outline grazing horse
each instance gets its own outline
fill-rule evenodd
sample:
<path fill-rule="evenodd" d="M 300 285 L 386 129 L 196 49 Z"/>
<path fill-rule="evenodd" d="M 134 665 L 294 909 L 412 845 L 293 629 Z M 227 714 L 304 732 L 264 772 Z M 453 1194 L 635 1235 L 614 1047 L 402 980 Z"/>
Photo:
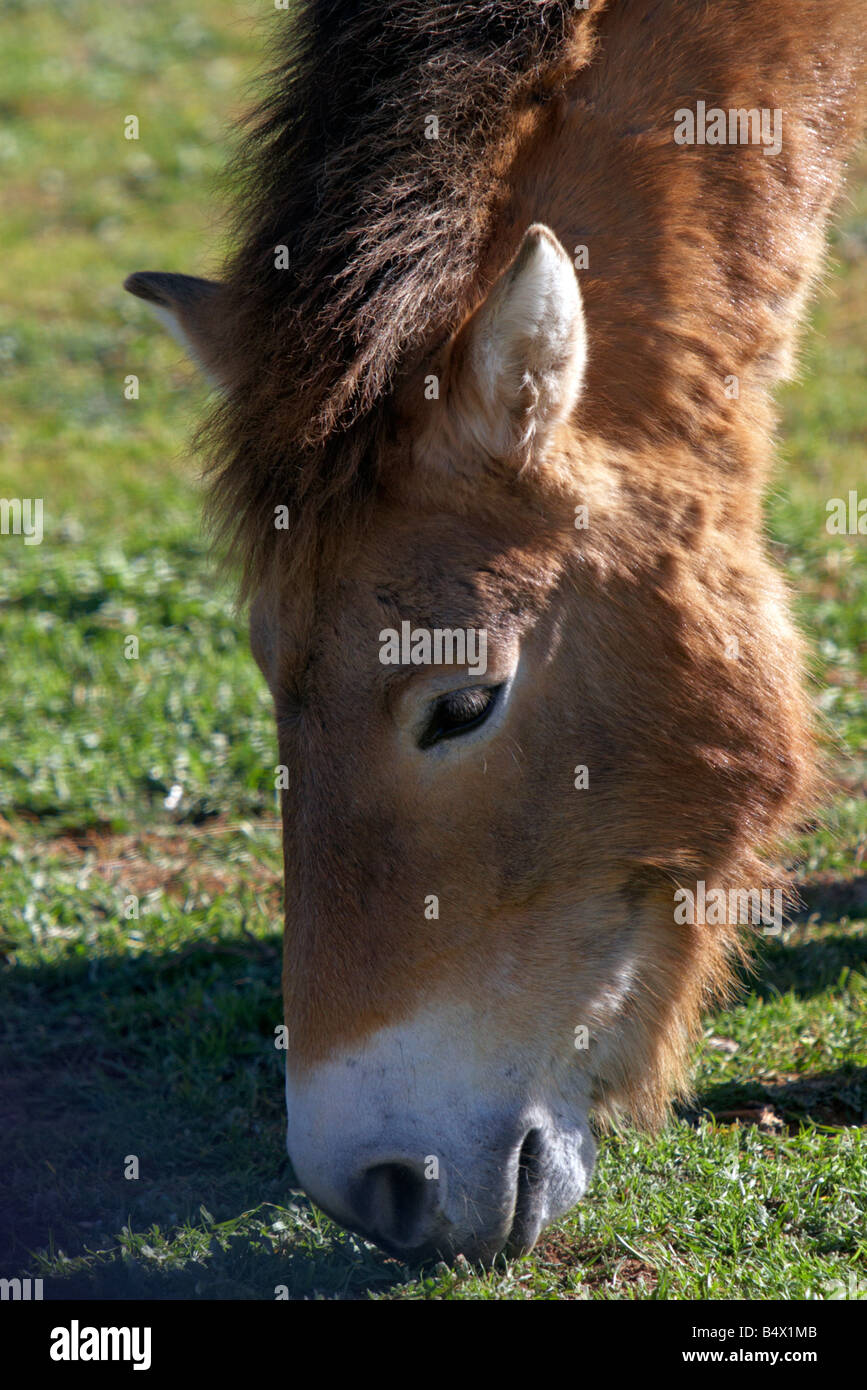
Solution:
<path fill-rule="evenodd" d="M 142 271 L 126 282 L 178 332 L 219 389 L 204 427 L 216 527 L 241 567 L 253 652 L 274 697 L 283 782 L 288 1148 L 302 1186 L 334 1218 L 405 1258 L 523 1252 L 584 1194 L 595 1156 L 591 1119 L 620 1114 L 653 1126 L 684 1087 L 690 1044 L 706 1001 L 725 996 L 746 933 L 780 918 L 754 909 L 777 891 L 772 851 L 815 793 L 814 752 L 801 649 L 782 580 L 765 553 L 760 506 L 771 458 L 774 385 L 790 371 L 796 324 L 821 260 L 826 221 L 858 127 L 867 60 L 862 0 L 488 0 L 311 0 L 280 20 L 277 67 L 241 150 L 237 243 L 220 282 Z"/>

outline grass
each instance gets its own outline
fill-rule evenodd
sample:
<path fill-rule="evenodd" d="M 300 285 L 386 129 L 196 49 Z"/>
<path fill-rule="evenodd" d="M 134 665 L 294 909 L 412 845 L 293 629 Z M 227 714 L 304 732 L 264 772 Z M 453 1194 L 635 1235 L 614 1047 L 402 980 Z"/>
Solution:
<path fill-rule="evenodd" d="M 276 748 L 271 709 L 228 589 L 216 583 L 200 528 L 200 495 L 184 445 L 205 393 L 170 341 L 119 286 L 129 269 L 155 267 L 209 273 L 221 250 L 214 180 L 225 159 L 225 124 L 241 105 L 259 47 L 249 8 L 221 0 L 162 0 L 150 7 L 72 0 L 63 7 L 17 0 L 0 17 L 4 67 L 0 169 L 8 195 L 0 319 L 2 495 L 44 498 L 44 544 L 0 536 L 0 728 L 0 987 L 3 991 L 0 1090 L 4 1155 L 0 1275 L 42 1275 L 48 1296 L 273 1299 L 282 1288 L 293 1298 L 453 1299 L 826 1298 L 867 1290 L 863 1204 L 867 1181 L 867 904 L 863 863 L 867 838 L 867 546 L 862 538 L 827 535 L 825 502 L 863 484 L 864 309 L 867 304 L 867 161 L 861 161 L 833 243 L 833 262 L 806 338 L 801 380 L 782 394 L 781 463 L 768 500 L 769 541 L 796 588 L 798 613 L 815 649 L 815 690 L 840 788 L 827 817 L 789 847 L 809 908 L 781 940 L 765 942 L 757 971 L 733 1008 L 708 1018 L 696 1066 L 696 1104 L 654 1139 L 624 1131 L 605 1138 L 589 1197 L 527 1257 L 482 1273 L 464 1264 L 413 1272 L 337 1228 L 294 1191 L 284 1148 L 279 984 L 280 841 L 273 786 Z M 126 115 L 139 114 L 141 140 L 123 139 Z M 128 375 L 139 377 L 138 400 L 123 395 Z"/>

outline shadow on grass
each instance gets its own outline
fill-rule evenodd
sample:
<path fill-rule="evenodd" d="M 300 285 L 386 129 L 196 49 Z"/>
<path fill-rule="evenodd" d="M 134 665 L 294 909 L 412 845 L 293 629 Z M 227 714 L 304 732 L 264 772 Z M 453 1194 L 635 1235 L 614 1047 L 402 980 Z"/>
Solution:
<path fill-rule="evenodd" d="M 0 1196 L 0 1277 L 43 1276 L 45 1298 L 274 1298 L 277 1285 L 287 1286 L 288 1296 L 364 1296 L 366 1289 L 404 1282 L 404 1268 L 329 1225 L 293 1187 L 294 1179 L 286 1154 L 282 1053 L 274 1047 L 275 1028 L 281 1021 L 279 942 L 231 938 L 173 953 L 118 959 L 71 957 L 62 964 L 6 968 L 3 980 L 4 1043 L 0 1068 L 0 1162 L 4 1176 Z M 139 1178 L 127 1178 L 136 1159 Z"/>
<path fill-rule="evenodd" d="M 830 875 L 820 876 L 801 885 L 798 891 L 799 903 L 793 915 L 793 920 L 801 922 L 807 921 L 811 915 L 818 915 L 822 920 L 834 921 L 844 916 L 862 916 L 867 914 L 867 875 L 862 874 L 849 878 L 838 878 Z"/>
<path fill-rule="evenodd" d="M 693 1122 L 704 1112 L 709 1112 L 722 1122 L 753 1123 L 769 1130 L 792 1129 L 811 1122 L 831 1126 L 861 1126 L 867 1124 L 867 1069 L 851 1065 L 829 1072 L 796 1076 L 782 1076 L 777 1083 L 735 1079 L 702 1089 L 694 1104 L 679 1107 L 678 1113 Z M 803 1000 L 844 987 L 850 972 L 867 973 L 867 936 L 838 933 L 810 941 L 785 944 L 768 938 L 761 945 L 755 963 L 755 973 L 746 972 L 743 976 L 745 991 L 767 1001 L 790 993 Z"/>
<path fill-rule="evenodd" d="M 795 1130 L 808 1123 L 836 1127 L 867 1125 L 867 1069 L 855 1066 L 773 1082 L 735 1080 L 708 1087 L 700 1092 L 694 1105 L 682 1108 L 679 1113 L 694 1122 L 708 1112 L 722 1123 L 754 1124 L 769 1131 Z"/>
<path fill-rule="evenodd" d="M 814 941 L 785 944 L 766 937 L 757 951 L 754 974 L 748 973 L 743 977 L 748 990 L 766 1001 L 791 992 L 804 1000 L 845 984 L 845 972 L 854 971 L 867 973 L 867 932 L 860 935 L 841 934 L 822 937 Z"/>
<path fill-rule="evenodd" d="M 288 1297 L 360 1298 L 404 1284 L 406 1268 L 331 1225 L 293 1188 L 294 1178 L 285 1152 L 282 1055 L 274 1046 L 275 1027 L 281 1022 L 279 938 L 261 940 L 234 937 L 191 944 L 182 951 L 89 960 L 81 947 L 60 964 L 7 968 L 3 978 L 4 1045 L 0 1073 L 0 1140 L 4 1178 L 0 1195 L 0 1277 L 43 1275 L 46 1298 L 274 1298 L 282 1285 Z M 698 1109 L 752 1123 L 860 1125 L 867 1122 L 867 1075 L 862 1068 L 770 1084 L 731 1082 L 702 1093 Z M 790 989 L 811 995 L 840 982 L 841 972 L 864 964 L 865 942 L 844 934 L 790 947 L 769 941 L 752 987 L 765 997 Z M 137 1159 L 139 1177 L 125 1177 Z"/>

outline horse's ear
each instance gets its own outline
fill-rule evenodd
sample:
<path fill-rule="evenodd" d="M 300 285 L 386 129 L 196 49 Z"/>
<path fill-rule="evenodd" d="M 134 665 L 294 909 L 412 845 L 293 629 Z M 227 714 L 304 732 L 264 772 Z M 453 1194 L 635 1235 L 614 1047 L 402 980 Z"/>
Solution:
<path fill-rule="evenodd" d="M 145 301 L 200 367 L 210 382 L 220 388 L 228 385 L 225 371 L 220 368 L 221 285 L 216 282 L 186 275 L 160 272 L 137 272 L 127 277 L 123 285 L 126 290 Z"/>
<path fill-rule="evenodd" d="M 580 394 L 586 359 L 586 338 L 581 296 L 573 265 L 553 231 L 537 223 L 527 230 L 515 258 L 453 341 L 449 365 L 449 399 L 460 433 L 466 432 L 489 457 L 526 460 L 541 448 L 553 428 L 569 416 Z"/>

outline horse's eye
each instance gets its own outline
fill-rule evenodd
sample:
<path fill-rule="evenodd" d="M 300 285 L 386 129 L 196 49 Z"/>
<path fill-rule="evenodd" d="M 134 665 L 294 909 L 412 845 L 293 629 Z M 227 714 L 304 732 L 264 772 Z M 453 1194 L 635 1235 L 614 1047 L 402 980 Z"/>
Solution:
<path fill-rule="evenodd" d="M 493 687 L 478 687 L 450 692 L 437 701 L 424 731 L 419 740 L 419 747 L 425 749 L 442 740 L 463 734 L 483 723 L 488 717 L 495 705 L 502 685 Z"/>

